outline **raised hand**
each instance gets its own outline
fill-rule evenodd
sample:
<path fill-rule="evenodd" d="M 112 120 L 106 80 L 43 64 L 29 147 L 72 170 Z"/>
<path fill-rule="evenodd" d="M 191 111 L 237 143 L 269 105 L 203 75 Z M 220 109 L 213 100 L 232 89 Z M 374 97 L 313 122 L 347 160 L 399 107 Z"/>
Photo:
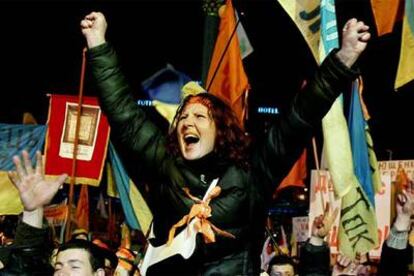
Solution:
<path fill-rule="evenodd" d="M 25 211 L 33 211 L 49 203 L 57 192 L 59 188 L 63 183 L 67 176 L 66 174 L 63 174 L 53 181 L 48 181 L 44 179 L 42 159 L 40 151 L 36 152 L 36 168 L 33 169 L 29 155 L 27 151 L 22 151 L 22 160 L 17 155 L 12 158 L 16 168 L 16 171 L 9 171 L 8 175 L 13 184 L 15 185 L 19 192 L 20 197 Z"/>
<path fill-rule="evenodd" d="M 353 65 L 363 51 L 364 51 L 371 36 L 369 32 L 369 26 L 365 25 L 365 23 L 354 18 L 351 18 L 344 26 L 342 32 L 342 44 L 340 49 L 337 54 L 338 58 L 346 65 L 350 67 Z"/>
<path fill-rule="evenodd" d="M 396 205 L 397 215 L 396 219 L 394 223 L 394 227 L 399 231 L 407 231 L 410 229 L 411 223 L 411 216 L 414 212 L 414 196 L 410 188 L 409 187 L 409 191 L 405 190 L 402 191 L 402 193 L 397 195 Z"/>
<path fill-rule="evenodd" d="M 344 255 L 338 254 L 336 263 L 333 268 L 332 275 L 332 276 L 347 275 L 360 275 L 359 272 L 363 269 L 363 265 L 357 260 L 352 260 Z"/>
<path fill-rule="evenodd" d="M 85 37 L 87 42 L 88 48 L 92 48 L 100 45 L 106 42 L 105 35 L 107 27 L 107 23 L 104 15 L 100 12 L 91 12 L 90 14 L 86 15 L 84 19 L 80 23 L 82 33 Z"/>
<path fill-rule="evenodd" d="M 333 224 L 334 223 L 339 212 L 339 209 L 337 208 L 333 211 L 329 208 L 329 203 L 327 203 L 325 207 L 324 214 L 321 215 L 315 218 L 312 225 L 311 233 L 313 237 L 317 237 L 323 239 L 329 232 Z"/>

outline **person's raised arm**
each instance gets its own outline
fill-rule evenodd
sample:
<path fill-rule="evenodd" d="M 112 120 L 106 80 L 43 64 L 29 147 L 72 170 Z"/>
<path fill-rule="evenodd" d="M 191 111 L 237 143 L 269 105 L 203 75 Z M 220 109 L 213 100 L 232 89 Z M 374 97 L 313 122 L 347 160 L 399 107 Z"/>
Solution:
<path fill-rule="evenodd" d="M 309 275 L 313 273 L 322 275 L 326 275 L 329 271 L 330 267 L 330 250 L 328 244 L 324 241 L 337 217 L 339 212 L 338 208 L 332 211 L 327 203 L 323 214 L 314 218 L 312 225 L 311 233 L 311 237 L 301 249 L 299 267 L 300 275 Z"/>
<path fill-rule="evenodd" d="M 34 275 L 50 275 L 53 273 L 49 264 L 50 252 L 52 248 L 48 234 L 48 229 L 43 222 L 43 207 L 50 202 L 68 175 L 64 174 L 52 181 L 46 181 L 44 178 L 42 160 L 40 152 L 36 152 L 36 165 L 33 169 L 29 155 L 26 151 L 22 151 L 22 158 L 16 155 L 12 159 L 15 166 L 15 171 L 9 171 L 8 174 L 10 179 L 17 189 L 24 208 L 22 220 L 18 223 L 13 244 L 17 250 L 7 250 L 0 263 L 0 267 L 5 266 L 3 271 L 8 275 L 8 271 L 13 271 L 13 275 L 20 273 Z"/>
<path fill-rule="evenodd" d="M 88 47 L 87 55 L 88 63 L 88 68 L 98 92 L 100 106 L 107 117 L 110 125 L 113 141 L 117 145 L 122 145 L 129 157 L 138 158 L 140 162 L 138 166 L 146 174 L 140 174 L 140 177 L 147 178 L 157 177 L 164 174 L 161 170 L 163 166 L 162 164 L 167 158 L 164 133 L 154 124 L 150 120 L 145 111 L 138 106 L 134 98 L 134 94 L 128 81 L 123 72 L 115 50 L 105 39 L 105 35 L 107 27 L 107 22 L 104 15 L 100 12 L 92 12 L 84 17 L 80 24 L 81 30 L 86 40 Z"/>
<path fill-rule="evenodd" d="M 38 228 L 42 228 L 43 216 L 43 207 L 49 203 L 55 195 L 67 176 L 66 174 L 63 174 L 56 179 L 48 182 L 44 177 L 41 153 L 39 152 L 36 153 L 36 167 L 33 169 L 29 155 L 27 151 L 23 151 L 22 156 L 23 160 L 17 155 L 13 157 L 13 162 L 15 165 L 16 171 L 9 171 L 8 174 L 10 179 L 17 189 L 24 208 L 22 221 L 31 226 Z"/>
<path fill-rule="evenodd" d="M 262 147 L 257 152 L 255 163 L 266 177 L 265 181 L 269 182 L 276 186 L 288 172 L 292 165 L 298 158 L 303 149 L 310 141 L 313 134 L 313 130 L 320 125 L 322 119 L 329 110 L 336 99 L 341 93 L 345 92 L 352 82 L 357 77 L 359 73 L 353 66 L 358 58 L 365 49 L 370 36 L 368 31 L 369 27 L 362 22 L 352 18 L 345 25 L 342 32 L 342 41 L 340 49 L 335 49 L 329 53 L 313 76 L 308 80 L 303 90 L 297 93 L 290 109 L 286 114 L 281 114 L 281 120 L 270 128 Z"/>
<path fill-rule="evenodd" d="M 408 236 L 411 225 L 411 216 L 414 211 L 414 196 L 410 189 L 409 191 L 403 190 L 403 192 L 397 196 L 396 204 L 397 216 L 391 228 L 388 238 L 384 243 L 382 249 L 379 267 L 378 275 L 407 275 L 408 269 L 408 265 L 412 260 L 412 254 L 413 250 L 411 246 L 408 246 Z"/>
<path fill-rule="evenodd" d="M 107 23 L 104 15 L 100 12 L 91 12 L 90 14 L 86 15 L 80 24 L 82 33 L 85 36 L 88 48 L 90 49 L 103 44 L 106 42 L 105 35 L 107 27 Z"/>
<path fill-rule="evenodd" d="M 314 220 L 312 224 L 311 234 L 311 238 L 309 239 L 309 243 L 315 246 L 319 246 L 323 245 L 325 237 L 327 236 L 339 213 L 339 209 L 337 207 L 334 211 L 330 209 L 330 205 L 328 202 L 325 207 L 324 214 L 321 215 L 314 218 Z"/>
<path fill-rule="evenodd" d="M 411 226 L 411 217 L 414 212 L 414 196 L 412 192 L 413 191 L 409 191 L 403 190 L 402 193 L 397 196 L 396 207 L 397 212 L 397 216 L 393 226 L 398 232 L 407 232 L 410 230 Z"/>
<path fill-rule="evenodd" d="M 342 41 L 339 49 L 335 49 L 325 58 L 317 72 L 309 82 L 304 92 L 299 94 L 294 107 L 301 119 L 312 125 L 319 124 L 329 110 L 336 99 L 340 94 L 345 92 L 349 87 L 352 81 L 357 78 L 360 72 L 356 70 L 355 63 L 366 48 L 369 40 L 371 36 L 369 32 L 369 27 L 365 23 L 354 18 L 346 22 L 342 30 Z"/>

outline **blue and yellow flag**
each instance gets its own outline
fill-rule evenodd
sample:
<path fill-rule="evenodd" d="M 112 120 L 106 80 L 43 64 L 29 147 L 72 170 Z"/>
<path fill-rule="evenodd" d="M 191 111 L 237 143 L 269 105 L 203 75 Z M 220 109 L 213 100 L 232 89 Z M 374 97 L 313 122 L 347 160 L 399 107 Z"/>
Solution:
<path fill-rule="evenodd" d="M 116 186 L 121 202 L 127 223 L 130 228 L 141 230 L 145 235 L 148 231 L 153 217 L 151 212 L 149 208 L 141 194 L 135 185 L 129 177 L 120 160 L 112 143 L 109 143 L 109 155 L 110 161 L 112 165 L 113 176 Z"/>
<path fill-rule="evenodd" d="M 330 110 L 322 120 L 326 156 L 330 173 L 332 177 L 336 194 L 342 198 L 341 213 L 339 232 L 339 249 L 341 253 L 349 257 L 354 258 L 357 253 L 365 253 L 376 247 L 378 242 L 377 233 L 376 218 L 372 203 L 367 198 L 364 187 L 356 175 L 356 168 L 354 162 L 353 156 L 347 123 L 344 114 L 342 96 L 337 98 Z M 322 62 L 325 56 L 332 50 L 338 47 L 338 36 L 335 6 L 334 0 L 321 0 L 321 26 L 320 61 Z M 358 104 L 362 126 L 362 137 L 365 137 L 365 131 L 361 108 L 360 104 Z M 372 183 L 370 180 L 371 193 L 373 201 Z M 368 158 L 368 154 L 365 150 L 366 157 Z M 370 179 L 371 175 L 369 172 L 368 176 Z M 369 162 L 365 165 L 369 166 Z M 358 93 L 357 98 L 359 103 Z"/>
<path fill-rule="evenodd" d="M 351 188 L 357 186 L 357 180 L 354 174 L 351 147 L 346 119 L 343 110 L 343 101 L 341 95 L 336 100 L 329 111 L 323 119 L 322 122 L 324 142 L 324 153 L 333 182 L 336 195 L 342 197 L 349 192 Z M 338 34 L 336 22 L 336 14 L 334 0 L 322 0 L 321 5 L 321 28 L 320 39 L 321 41 L 319 50 L 320 62 L 334 49 L 338 47 Z"/>
<path fill-rule="evenodd" d="M 187 94 L 195 94 L 206 91 L 194 81 L 193 81 L 185 74 L 175 69 L 172 65 L 168 64 L 165 68 L 161 69 L 141 84 L 144 91 L 152 101 L 152 105 L 157 111 L 162 116 L 171 124 L 181 101 Z"/>
<path fill-rule="evenodd" d="M 320 36 L 319 38 L 320 30 L 320 0 L 277 0 L 280 4 L 294 22 L 304 38 L 310 49 L 317 63 L 319 63 L 319 48 Z"/>
<path fill-rule="evenodd" d="M 354 169 L 358 181 L 357 185 L 351 187 L 350 191 L 342 198 L 341 215 L 339 230 L 339 247 L 341 252 L 347 256 L 354 257 L 357 252 L 361 253 L 365 253 L 374 248 L 378 245 L 377 226 L 375 208 L 375 190 L 373 186 L 373 178 L 374 172 L 371 168 L 370 156 L 366 132 L 366 122 L 363 115 L 359 90 L 359 84 L 358 80 L 353 83 L 348 123 L 349 123 Z"/>
<path fill-rule="evenodd" d="M 348 122 L 350 132 L 350 136 L 352 148 L 352 152 L 355 174 L 358 179 L 362 189 L 369 200 L 371 206 L 375 207 L 375 192 L 373 188 L 372 178 L 368 150 L 368 145 L 365 133 L 365 122 L 360 101 L 359 88 L 359 80 L 355 80 L 353 84 L 352 89 Z"/>
<path fill-rule="evenodd" d="M 181 88 L 187 83 L 192 80 L 187 75 L 177 70 L 171 65 L 168 63 L 166 67 L 158 71 L 150 77 L 144 81 L 143 81 L 141 85 L 143 89 L 148 95 L 151 100 L 156 100 L 168 104 L 179 104 L 181 99 Z"/>
<path fill-rule="evenodd" d="M 14 165 L 12 161 L 12 156 L 20 154 L 22 150 L 27 150 L 33 162 L 35 159 L 35 154 L 37 150 L 41 150 L 44 144 L 46 131 L 46 126 L 42 125 L 22 125 L 4 124 L 0 123 L 0 215 L 15 214 L 19 214 L 24 210 L 20 200 L 18 192 L 7 176 L 7 171 L 14 170 Z"/>
<path fill-rule="evenodd" d="M 381 192 L 382 187 L 382 183 L 380 175 L 379 166 L 377 158 L 374 149 L 374 145 L 370 130 L 368 123 L 370 116 L 366 105 L 364 102 L 362 94 L 363 90 L 363 84 L 362 77 L 359 77 L 358 82 L 359 80 L 359 99 L 361 107 L 364 120 L 365 130 L 365 137 L 367 145 L 369 160 L 372 178 L 372 185 L 375 193 Z"/>
<path fill-rule="evenodd" d="M 353 153 L 359 154 L 357 144 L 361 148 L 361 140 L 358 144 L 356 139 L 350 140 L 349 133 L 343 110 L 342 97 L 338 97 L 328 113 L 324 118 L 322 122 L 327 160 L 330 173 L 332 177 L 336 194 L 342 197 L 340 225 L 339 230 L 339 249 L 341 253 L 349 257 L 354 258 L 357 253 L 365 253 L 376 247 L 378 242 L 376 217 L 374 209 L 374 194 L 372 187 L 371 172 L 369 168 L 369 159 L 366 140 L 364 139 L 365 150 L 362 156 L 357 156 L 353 157 Z M 336 21 L 335 5 L 334 0 L 321 0 L 321 32 L 320 55 L 321 60 L 334 48 L 338 47 L 338 35 Z M 353 103 L 353 109 L 351 111 L 359 112 L 356 114 L 352 114 L 354 121 L 352 125 L 351 137 L 355 137 L 353 132 L 359 132 L 360 138 L 365 138 L 365 120 L 363 119 L 361 106 L 359 100 L 358 86 L 356 86 L 356 97 L 357 103 Z"/>
<path fill-rule="evenodd" d="M 402 86 L 406 84 L 414 79 L 414 2 L 411 0 L 405 0 L 405 9 L 403 21 L 403 25 L 401 46 L 399 64 L 396 78 L 394 88 L 397 89 Z"/>

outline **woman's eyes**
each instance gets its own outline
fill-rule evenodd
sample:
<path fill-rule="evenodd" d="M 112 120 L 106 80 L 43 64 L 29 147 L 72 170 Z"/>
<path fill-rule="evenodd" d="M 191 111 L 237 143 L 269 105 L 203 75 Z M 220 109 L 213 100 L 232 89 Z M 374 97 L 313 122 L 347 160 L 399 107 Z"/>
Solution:
<path fill-rule="evenodd" d="M 203 114 L 195 114 L 193 115 L 197 118 L 207 118 L 207 116 Z M 183 116 L 179 117 L 179 121 L 180 121 L 189 117 L 189 115 L 181 115 Z"/>
<path fill-rule="evenodd" d="M 180 121 L 188 117 L 188 115 L 183 115 L 179 117 L 179 121 Z"/>

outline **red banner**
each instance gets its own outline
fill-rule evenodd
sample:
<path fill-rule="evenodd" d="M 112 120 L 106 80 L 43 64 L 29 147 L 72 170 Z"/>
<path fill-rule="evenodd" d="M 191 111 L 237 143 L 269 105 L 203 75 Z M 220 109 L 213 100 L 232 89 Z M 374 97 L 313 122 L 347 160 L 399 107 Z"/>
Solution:
<path fill-rule="evenodd" d="M 83 97 L 82 110 L 81 114 L 76 162 L 75 184 L 85 184 L 98 186 L 102 177 L 103 167 L 106 156 L 110 130 L 108 122 L 99 107 L 97 98 L 93 97 Z M 45 174 L 48 176 L 57 176 L 63 173 L 71 175 L 73 159 L 73 150 L 75 135 L 78 100 L 78 96 L 58 95 L 51 95 L 50 99 L 48 119 L 48 129 L 46 138 L 45 157 Z M 71 180 L 67 178 L 67 184 Z"/>

